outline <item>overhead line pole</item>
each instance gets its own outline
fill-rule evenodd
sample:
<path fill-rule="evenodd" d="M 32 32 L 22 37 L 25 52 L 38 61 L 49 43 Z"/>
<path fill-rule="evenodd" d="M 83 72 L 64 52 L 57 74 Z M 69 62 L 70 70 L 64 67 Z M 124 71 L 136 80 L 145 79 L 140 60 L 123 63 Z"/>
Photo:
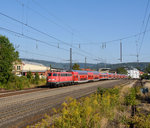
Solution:
<path fill-rule="evenodd" d="M 122 43 L 120 39 L 120 62 L 122 62 Z"/>
<path fill-rule="evenodd" d="M 85 56 L 85 71 L 86 69 L 86 60 L 87 58 Z"/>
<path fill-rule="evenodd" d="M 72 69 L 72 48 L 70 48 L 70 72 Z"/>

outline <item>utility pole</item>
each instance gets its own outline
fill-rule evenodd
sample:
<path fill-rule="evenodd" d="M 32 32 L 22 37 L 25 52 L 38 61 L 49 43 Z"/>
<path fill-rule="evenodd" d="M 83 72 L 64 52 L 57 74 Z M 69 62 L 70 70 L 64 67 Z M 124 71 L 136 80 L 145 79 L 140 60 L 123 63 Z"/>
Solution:
<path fill-rule="evenodd" d="M 139 56 L 137 52 L 137 63 L 139 63 Z"/>
<path fill-rule="evenodd" d="M 86 69 L 86 60 L 87 58 L 85 56 L 85 71 Z"/>
<path fill-rule="evenodd" d="M 137 56 L 137 68 L 138 66 L 139 60 L 138 47 L 138 42 L 136 40 L 136 45 L 137 53 L 136 58 Z"/>
<path fill-rule="evenodd" d="M 72 69 L 72 48 L 70 48 L 70 72 Z"/>
<path fill-rule="evenodd" d="M 120 62 L 122 62 L 122 43 L 120 39 Z"/>
<path fill-rule="evenodd" d="M 107 67 L 106 64 L 107 64 L 107 60 L 105 58 L 105 69 Z"/>

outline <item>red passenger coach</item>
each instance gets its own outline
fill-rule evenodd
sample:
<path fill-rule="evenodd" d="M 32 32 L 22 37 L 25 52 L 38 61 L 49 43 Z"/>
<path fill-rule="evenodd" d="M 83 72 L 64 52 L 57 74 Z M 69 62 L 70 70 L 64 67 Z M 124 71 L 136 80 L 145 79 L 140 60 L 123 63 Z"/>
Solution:
<path fill-rule="evenodd" d="M 100 73 L 100 77 L 99 75 L 100 79 L 100 80 L 104 80 L 109 78 L 108 74 L 106 73 Z"/>
<path fill-rule="evenodd" d="M 88 72 L 87 71 L 73 70 L 72 72 L 73 76 L 75 73 L 78 77 L 78 82 L 77 79 L 74 79 L 74 81 L 79 83 L 88 82 Z"/>
<path fill-rule="evenodd" d="M 93 81 L 93 72 L 88 72 L 88 81 Z"/>
<path fill-rule="evenodd" d="M 100 73 L 96 71 L 93 71 L 93 81 L 98 81 L 99 79 L 99 75 Z"/>
<path fill-rule="evenodd" d="M 113 79 L 113 74 L 112 73 L 108 73 L 108 79 Z"/>
<path fill-rule="evenodd" d="M 74 83 L 78 83 L 78 72 L 72 72 L 73 79 Z"/>

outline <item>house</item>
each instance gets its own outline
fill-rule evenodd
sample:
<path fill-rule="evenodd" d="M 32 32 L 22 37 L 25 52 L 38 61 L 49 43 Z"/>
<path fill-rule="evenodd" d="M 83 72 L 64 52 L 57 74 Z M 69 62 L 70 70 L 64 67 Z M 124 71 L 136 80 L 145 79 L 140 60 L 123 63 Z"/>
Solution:
<path fill-rule="evenodd" d="M 140 71 L 138 69 L 134 68 L 132 68 L 128 69 L 130 68 L 127 69 L 128 75 L 129 76 L 134 79 L 139 79 L 140 77 Z"/>
<path fill-rule="evenodd" d="M 23 63 L 20 61 L 16 61 L 14 62 L 13 63 L 13 68 L 12 73 L 16 75 L 21 76 L 22 74 Z"/>

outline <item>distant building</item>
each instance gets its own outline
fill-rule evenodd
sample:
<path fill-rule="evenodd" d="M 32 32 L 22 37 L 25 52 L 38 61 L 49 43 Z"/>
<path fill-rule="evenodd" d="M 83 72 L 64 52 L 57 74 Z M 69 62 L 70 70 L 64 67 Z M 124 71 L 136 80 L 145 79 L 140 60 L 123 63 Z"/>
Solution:
<path fill-rule="evenodd" d="M 13 72 L 12 70 L 13 74 L 14 74 L 18 76 L 23 76 L 21 75 L 25 76 L 28 74 L 26 73 L 30 71 L 34 77 L 35 73 L 38 73 L 40 78 L 46 78 L 46 77 L 48 73 L 49 72 L 53 72 L 58 70 L 60 69 L 50 69 L 50 67 L 45 66 L 42 64 L 33 62 L 25 61 L 20 62 L 22 61 L 17 61 L 13 63 Z"/>
<path fill-rule="evenodd" d="M 128 75 L 129 76 L 134 79 L 139 79 L 140 77 L 140 71 L 138 69 L 134 68 L 129 68 L 131 69 L 127 69 Z"/>
<path fill-rule="evenodd" d="M 37 73 L 38 73 L 40 78 L 46 78 L 47 74 L 50 69 L 51 68 L 43 65 L 43 64 L 32 62 L 26 61 L 21 62 L 23 63 L 22 70 L 22 75 L 26 76 L 28 74 L 26 73 L 30 71 L 34 76 L 36 72 Z"/>
<path fill-rule="evenodd" d="M 23 63 L 20 61 L 15 61 L 13 64 L 13 72 L 12 70 L 13 74 L 20 76 L 18 75 L 22 75 L 22 73 Z"/>
<path fill-rule="evenodd" d="M 110 68 L 101 68 L 100 67 L 99 72 L 104 73 L 109 73 L 110 72 Z"/>

